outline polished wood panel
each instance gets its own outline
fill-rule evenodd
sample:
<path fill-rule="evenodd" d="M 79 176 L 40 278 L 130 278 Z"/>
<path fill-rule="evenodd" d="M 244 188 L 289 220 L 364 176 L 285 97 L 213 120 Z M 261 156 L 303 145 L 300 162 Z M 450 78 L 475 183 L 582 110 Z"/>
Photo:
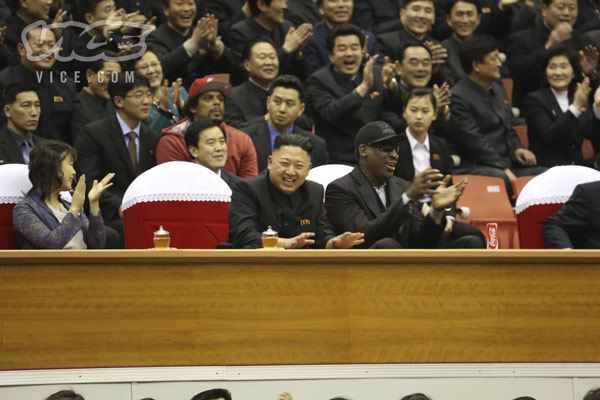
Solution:
<path fill-rule="evenodd" d="M 124 251 L 0 251 L 0 369 L 61 368 L 127 366 L 298 364 L 341 363 L 502 362 L 600 362 L 600 251 L 444 251 L 298 250 L 287 251 L 231 250 Z"/>

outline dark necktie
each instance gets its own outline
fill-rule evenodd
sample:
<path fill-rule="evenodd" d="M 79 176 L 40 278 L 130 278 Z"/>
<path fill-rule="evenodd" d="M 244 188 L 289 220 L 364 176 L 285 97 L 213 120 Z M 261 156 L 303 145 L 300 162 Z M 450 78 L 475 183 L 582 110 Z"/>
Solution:
<path fill-rule="evenodd" d="M 129 139 L 128 150 L 131 161 L 133 168 L 134 172 L 135 170 L 136 172 L 138 163 L 137 154 L 136 138 L 137 134 L 133 131 L 128 132 Z"/>

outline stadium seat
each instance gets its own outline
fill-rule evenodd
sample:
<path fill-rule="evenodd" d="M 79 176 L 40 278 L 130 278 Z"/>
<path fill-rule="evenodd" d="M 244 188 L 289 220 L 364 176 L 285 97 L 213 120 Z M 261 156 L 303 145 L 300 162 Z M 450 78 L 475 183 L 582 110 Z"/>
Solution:
<path fill-rule="evenodd" d="M 457 204 L 457 207 L 468 207 L 470 210 L 470 216 L 463 221 L 478 227 L 487 238 L 486 223 L 498 223 L 498 234 L 499 248 L 505 249 L 509 249 L 519 248 L 517 228 L 517 221 L 510 203 L 503 179 L 494 177 L 474 175 L 454 175 L 452 180 L 456 183 L 462 179 L 467 178 L 469 182 Z"/>
<path fill-rule="evenodd" d="M 124 195 L 123 204 L 124 225 L 126 248 L 130 249 L 153 248 L 153 234 L 161 225 L 170 233 L 171 247 L 183 249 L 211 249 L 227 239 L 228 231 L 228 211 L 231 198 L 231 191 L 228 185 L 213 172 L 202 166 L 189 162 L 174 161 L 161 164 L 143 173 L 134 180 Z"/>
<path fill-rule="evenodd" d="M 528 176 L 519 177 L 515 180 L 511 181 L 511 185 L 513 190 L 513 200 L 517 201 L 516 200 L 521 192 L 523 188 L 529 181 L 535 177 L 535 175 L 532 175 Z"/>
<path fill-rule="evenodd" d="M 337 179 L 349 173 L 353 170 L 353 167 L 347 165 L 339 164 L 330 164 L 328 165 L 324 165 L 313 168 L 310 170 L 307 179 L 321 184 L 326 191 L 328 184 Z"/>
<path fill-rule="evenodd" d="M 560 166 L 554 167 L 530 180 L 523 188 L 516 202 L 515 211 L 517 215 L 520 243 L 520 247 L 526 249 L 545 249 L 546 245 L 542 233 L 543 224 L 546 218 L 555 214 L 567 202 L 577 184 L 600 180 L 600 171 L 581 166 Z"/>
<path fill-rule="evenodd" d="M 24 196 L 31 188 L 31 184 L 28 177 L 28 166 L 25 164 L 7 164 L 5 165 L 0 165 L 0 249 L 17 249 L 18 245 L 13 228 L 13 208 Z"/>

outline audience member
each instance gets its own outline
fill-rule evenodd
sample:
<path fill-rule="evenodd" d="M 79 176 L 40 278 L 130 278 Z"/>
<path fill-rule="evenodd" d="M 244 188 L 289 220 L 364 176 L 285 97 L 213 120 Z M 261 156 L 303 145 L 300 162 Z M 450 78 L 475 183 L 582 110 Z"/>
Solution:
<path fill-rule="evenodd" d="M 202 4 L 207 13 L 214 14 L 216 19 L 219 21 L 218 32 L 224 39 L 225 42 L 229 41 L 227 35 L 229 32 L 231 25 L 243 20 L 250 16 L 250 10 L 247 4 L 246 0 L 204 0 Z"/>
<path fill-rule="evenodd" d="M 348 230 L 363 232 L 365 236 L 364 248 L 484 248 L 482 237 L 466 235 L 456 239 L 448 233 L 444 234 L 446 223 L 442 224 L 445 209 L 456 203 L 467 183 L 465 178 L 455 185 L 447 186 L 451 176 L 444 177 L 440 172 L 429 167 L 414 177 L 413 184 L 393 175 L 398 159 L 398 145 L 399 137 L 389 125 L 382 121 L 374 121 L 363 126 L 356 136 L 355 147 L 359 159 L 358 164 L 350 173 L 330 183 L 327 187 L 325 202 L 329 219 L 336 232 Z M 425 195 L 432 195 L 432 206 L 424 208 L 419 200 Z M 433 106 L 429 111 L 433 116 Z"/>
<path fill-rule="evenodd" d="M 284 12 L 287 8 L 286 0 L 247 0 L 252 16 L 231 26 L 229 34 L 229 44 L 237 60 L 236 65 L 241 61 L 242 51 L 247 41 L 261 37 L 266 37 L 272 40 L 277 52 L 281 73 L 296 74 L 300 79 L 305 79 L 305 74 L 299 74 L 300 69 L 306 71 L 307 67 L 302 52 L 306 44 L 312 35 L 312 25 L 306 22 L 295 29 L 289 21 L 284 20 Z M 245 78 L 245 72 L 239 67 L 233 71 L 232 82 L 236 84 L 242 82 Z M 292 64 L 301 64 L 300 68 Z"/>
<path fill-rule="evenodd" d="M 31 149 L 40 143 L 41 139 L 32 133 L 37 129 L 40 116 L 40 102 L 35 87 L 29 83 L 21 82 L 9 84 L 3 91 L 4 114 L 8 124 L 0 129 L 0 164 L 18 163 L 23 164 L 29 164 Z"/>
<path fill-rule="evenodd" d="M 83 396 L 74 392 L 73 390 L 63 390 L 53 394 L 44 400 L 85 400 Z"/>
<path fill-rule="evenodd" d="M 268 171 L 255 177 L 240 181 L 233 192 L 229 210 L 229 232 L 228 245 L 238 248 L 262 248 L 261 235 L 270 225 L 278 234 L 278 247 L 288 248 L 303 248 L 307 246 L 318 248 L 348 248 L 363 243 L 363 234 L 346 232 L 336 237 L 327 223 L 323 206 L 323 188 L 320 184 L 305 180 L 311 167 L 310 156 L 312 148 L 310 140 L 302 135 L 289 134 L 276 136 L 273 153 L 268 160 Z"/>
<path fill-rule="evenodd" d="M 312 144 L 311 161 L 313 167 L 329 163 L 326 147 L 326 142 L 321 138 L 296 126 L 295 122 L 305 109 L 306 92 L 301 82 L 295 76 L 287 75 L 282 75 L 271 82 L 266 102 L 268 111 L 267 120 L 261 117 L 257 118 L 254 123 L 249 125 L 245 130 L 252 139 L 257 154 L 258 170 L 262 172 L 267 166 L 267 160 L 272 151 L 275 139 L 279 135 L 293 133 L 308 137 Z"/>
<path fill-rule="evenodd" d="M 461 78 L 467 77 L 461 65 L 459 55 L 460 46 L 464 40 L 473 35 L 480 24 L 482 16 L 481 4 L 479 0 L 451 0 L 449 6 L 446 17 L 447 24 L 452 30 L 452 35 L 441 43 L 448 52 L 448 58 L 446 62 L 447 67 L 446 74 L 449 84 L 453 85 Z"/>
<path fill-rule="evenodd" d="M 0 86 L 5 87 L 10 83 L 22 81 L 28 82 L 37 87 L 37 91 L 40 101 L 42 114 L 41 114 L 37 132 L 40 136 L 45 138 L 62 140 L 69 143 L 73 142 L 70 131 L 70 121 L 73 115 L 76 92 L 75 83 L 71 77 L 60 74 L 52 68 L 56 62 L 55 55 L 57 49 L 54 31 L 38 27 L 29 30 L 26 36 L 26 43 L 18 43 L 17 47 L 20 57 L 20 63 L 15 66 L 9 67 L 0 72 Z"/>
<path fill-rule="evenodd" d="M 215 173 L 226 182 L 229 187 L 233 190 L 240 178 L 222 169 L 227 161 L 227 147 L 224 130 L 216 121 L 208 118 L 201 118 L 193 122 L 187 129 L 185 133 L 185 141 L 193 162 L 209 169 Z"/>
<path fill-rule="evenodd" d="M 26 197 L 17 204 L 13 211 L 13 225 L 22 249 L 83 249 L 92 248 L 101 249 L 105 247 L 105 235 L 102 217 L 100 213 L 99 199 L 104 191 L 112 185 L 110 181 L 115 174 L 107 174 L 100 182 L 94 180 L 93 185 L 87 196 L 89 202 L 90 216 L 89 220 L 83 211 L 86 194 L 85 176 L 83 175 L 77 179 L 73 164 L 77 154 L 73 148 L 64 142 L 48 140 L 35 147 L 32 151 L 29 166 L 29 176 L 32 186 Z M 60 198 L 60 191 L 72 191 L 72 185 L 77 181 L 70 203 Z"/>
<path fill-rule="evenodd" d="M 332 29 L 328 39 L 328 48 L 331 65 L 312 74 L 307 81 L 307 88 L 315 122 L 316 133 L 327 141 L 327 149 L 331 162 L 348 164 L 352 165 L 357 161 L 353 146 L 354 138 L 358 129 L 370 121 L 384 120 L 395 128 L 401 129 L 403 123 L 398 115 L 400 108 L 393 100 L 395 92 L 394 65 L 384 62 L 384 66 L 373 65 L 379 56 L 375 56 L 367 61 L 361 71 L 362 51 L 365 41 L 364 35 L 358 27 L 348 24 L 344 24 Z"/>
<path fill-rule="evenodd" d="M 116 111 L 112 103 L 108 90 L 108 85 L 111 80 L 116 80 L 122 69 L 120 63 L 113 61 L 106 61 L 101 58 L 95 61 L 87 63 L 86 74 L 87 86 L 77 94 L 74 101 L 73 112 L 70 129 L 74 142 L 77 135 L 86 124 L 113 115 Z M 117 53 L 105 52 L 106 55 L 116 57 Z"/>
<path fill-rule="evenodd" d="M 298 27 L 305 23 L 308 23 L 314 26 L 322 20 L 322 16 L 320 13 L 315 0 L 296 0 L 287 2 L 287 7 L 284 13 L 284 20 L 291 22 L 294 27 Z"/>
<path fill-rule="evenodd" d="M 448 55 L 446 49 L 437 41 L 430 36 L 429 33 L 435 20 L 435 2 L 432 0 L 403 0 L 400 12 L 400 19 L 402 23 L 403 29 L 391 32 L 380 34 L 378 38 L 382 54 L 394 60 L 400 59 L 400 54 L 407 45 L 413 43 L 423 43 L 431 50 L 434 69 L 434 73 L 438 72 L 440 68 L 445 62 Z"/>
<path fill-rule="evenodd" d="M 77 7 L 77 18 L 79 21 L 89 25 L 89 28 L 78 34 L 74 41 L 73 45 L 78 55 L 87 57 L 98 51 L 107 51 L 119 52 L 118 44 L 122 39 L 119 31 L 125 18 L 125 11 L 116 9 L 115 0 L 83 0 L 78 2 Z M 86 63 L 82 63 L 81 67 L 85 69 Z"/>
<path fill-rule="evenodd" d="M 152 98 L 152 93 L 147 79 L 135 72 L 132 80 L 123 73 L 117 81 L 109 83 L 109 93 L 117 111 L 114 115 L 86 125 L 77 138 L 76 145 L 79 155 L 77 162 L 77 169 L 84 173 L 89 187 L 93 180 L 98 180 L 108 173 L 115 172 L 114 185 L 107 190 L 100 199 L 100 203 L 105 224 L 116 231 L 119 235 L 123 235 L 123 225 L 121 204 L 124 193 L 133 180 L 141 173 L 156 165 L 154 154 L 159 135 L 141 122 L 149 116 Z M 123 238 L 118 242 L 123 245 Z M 109 246 L 113 246 L 112 241 Z"/>
<path fill-rule="evenodd" d="M 590 139 L 598 146 L 600 139 L 600 88 L 596 89 L 593 96 L 594 102 L 593 107 L 589 107 L 588 100 L 591 91 L 589 77 L 584 77 L 582 82 L 577 83 L 576 79 L 580 76 L 579 59 L 578 54 L 570 48 L 562 45 L 549 48 L 545 69 L 546 87 L 542 89 L 529 94 L 522 102 L 521 110 L 527 122 L 529 142 L 529 148 L 535 153 L 538 165 L 550 167 L 558 165 L 583 164 L 583 157 L 581 148 L 584 137 Z"/>
<path fill-rule="evenodd" d="M 308 42 L 304 50 L 304 54 L 306 59 L 309 64 L 311 73 L 330 63 L 328 51 L 327 40 L 330 32 L 335 27 L 349 22 L 353 14 L 354 0 L 318 0 L 317 4 L 324 20 L 315 26 L 313 32 L 313 36 Z M 371 31 L 363 31 L 367 45 L 366 53 L 363 55 L 367 58 L 379 53 L 376 37 Z"/>
<path fill-rule="evenodd" d="M 191 400 L 232 400 L 231 394 L 228 390 L 224 389 L 213 389 L 204 391 L 194 396 Z"/>
<path fill-rule="evenodd" d="M 501 84 L 499 83 L 501 62 L 496 41 L 492 37 L 473 35 L 462 44 L 460 54 L 461 64 L 467 76 L 459 81 L 452 89 L 452 98 L 451 111 L 461 131 L 455 138 L 455 148 L 461 156 L 461 165 L 453 171 L 457 174 L 470 174 L 492 176 L 504 179 L 508 194 L 512 198 L 512 180 L 519 176 L 536 175 L 544 171 L 546 167 L 538 167 L 535 154 L 523 146 L 517 134 L 511 126 L 512 112 L 508 105 L 506 94 Z"/>
<path fill-rule="evenodd" d="M 227 159 L 224 170 L 242 178 L 253 176 L 258 174 L 256 154 L 252 141 L 247 134 L 228 125 L 223 121 L 226 99 L 231 94 L 231 88 L 229 84 L 218 81 L 211 77 L 197 78 L 190 88 L 187 109 L 188 117 L 181 121 L 163 130 L 156 150 L 157 163 L 172 161 L 191 161 L 184 138 L 184 134 L 189 125 L 194 121 L 201 118 L 210 118 L 220 122 L 225 134 L 228 151 Z"/>
<path fill-rule="evenodd" d="M 135 61 L 135 70 L 148 80 L 153 94 L 151 111 L 149 117 L 144 122 L 153 130 L 158 132 L 178 121 L 182 118 L 184 106 L 188 99 L 187 91 L 182 86 L 183 82 L 181 78 L 175 79 L 169 88 L 169 81 L 164 79 L 162 66 L 157 50 L 150 44 L 147 49 L 141 57 Z"/>
<path fill-rule="evenodd" d="M 164 78 L 172 82 L 182 77 L 184 87 L 188 87 L 196 77 L 213 73 L 228 72 L 231 68 L 231 56 L 218 35 L 218 22 L 213 15 L 204 16 L 192 27 L 197 11 L 195 0 L 162 0 L 164 13 L 167 17 L 168 23 L 161 25 L 148 36 L 147 42 L 152 43 L 160 54 L 164 71 Z"/>
<path fill-rule="evenodd" d="M 548 249 L 574 248 L 585 249 L 600 249 L 600 206 L 597 200 L 600 195 L 600 181 L 596 181 L 588 183 L 577 185 L 567 203 L 559 210 L 557 214 L 546 219 L 543 226 L 543 233 Z M 595 399 L 599 397 L 590 397 Z"/>
<path fill-rule="evenodd" d="M 511 77 L 514 81 L 513 98 L 513 104 L 519 107 L 525 95 L 540 88 L 540 81 L 539 77 L 544 76 L 545 65 L 542 58 L 547 55 L 547 51 L 552 47 L 562 43 L 568 44 L 580 52 L 580 63 L 583 73 L 592 78 L 594 77 L 598 66 L 598 49 L 588 40 L 572 29 L 578 15 L 578 0 L 543 0 L 541 7 L 541 12 L 543 19 L 536 19 L 534 27 L 512 34 L 509 38 L 507 47 L 508 65 Z"/>
<path fill-rule="evenodd" d="M 37 21 L 45 21 L 49 22 L 50 15 L 49 14 L 52 0 L 37 0 L 33 1 L 11 0 L 11 4 L 16 13 L 7 17 L 6 26 L 6 30 L 5 43 L 8 47 L 8 49 L 15 57 L 19 54 L 17 50 L 18 43 L 21 43 L 21 33 L 26 26 Z"/>
<path fill-rule="evenodd" d="M 432 399 L 424 394 L 420 393 L 415 393 L 403 397 L 401 400 L 432 400 Z"/>

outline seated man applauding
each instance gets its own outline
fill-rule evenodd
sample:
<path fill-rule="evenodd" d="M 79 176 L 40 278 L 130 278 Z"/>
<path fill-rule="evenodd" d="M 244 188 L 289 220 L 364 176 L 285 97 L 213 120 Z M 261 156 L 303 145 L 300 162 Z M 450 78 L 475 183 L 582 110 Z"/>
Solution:
<path fill-rule="evenodd" d="M 320 184 L 305 180 L 311 167 L 310 159 L 312 144 L 307 137 L 294 134 L 276 136 L 272 155 L 268 159 L 268 172 L 239 182 L 233 192 L 229 210 L 229 232 L 228 245 L 237 248 L 259 248 L 262 244 L 262 234 L 270 225 L 278 234 L 278 247 L 289 248 L 302 248 L 310 245 L 316 248 L 349 248 L 363 243 L 363 233 L 345 232 L 336 237 L 326 221 L 323 205 L 323 188 Z"/>

